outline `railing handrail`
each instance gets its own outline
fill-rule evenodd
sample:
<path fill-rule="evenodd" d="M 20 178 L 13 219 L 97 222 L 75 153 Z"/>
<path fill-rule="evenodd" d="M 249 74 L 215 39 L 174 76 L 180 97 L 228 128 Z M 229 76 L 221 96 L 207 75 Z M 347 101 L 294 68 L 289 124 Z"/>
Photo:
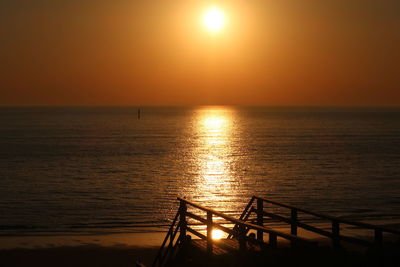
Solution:
<path fill-rule="evenodd" d="M 162 244 L 153 262 L 152 267 L 157 266 L 157 262 L 158 263 L 159 263 L 158 265 L 161 266 L 163 262 L 162 262 L 164 259 L 164 257 L 168 251 L 163 252 L 165 253 L 164 256 L 163 253 L 162 253 L 169 238 L 172 238 L 172 236 L 174 232 L 174 228 L 176 225 L 177 220 L 179 216 L 179 211 L 178 211 L 175 216 L 165 238 L 164 239 Z M 171 240 L 172 243 L 175 237 L 175 236 L 175 234 Z M 179 223 L 178 224 L 179 226 Z"/>
<path fill-rule="evenodd" d="M 216 216 L 221 217 L 236 224 L 256 230 L 259 230 L 263 232 L 275 234 L 275 235 L 291 241 L 299 241 L 307 243 L 312 243 L 314 242 L 307 239 L 282 232 L 273 229 L 265 226 L 261 226 L 246 222 L 237 219 L 218 211 L 212 209 L 182 198 L 178 197 L 178 200 L 204 211 L 209 212 Z"/>
<path fill-rule="evenodd" d="M 351 221 L 347 220 L 337 217 L 324 214 L 312 211 L 307 210 L 303 208 L 296 207 L 291 205 L 282 203 L 274 200 L 262 198 L 262 197 L 253 196 L 253 198 L 262 200 L 263 201 L 269 203 L 286 208 L 290 209 L 294 209 L 301 212 L 332 221 L 345 224 L 356 226 L 363 228 L 366 228 L 394 234 L 400 235 L 400 231 L 370 224 L 367 223 Z"/>
<path fill-rule="evenodd" d="M 327 215 L 286 204 L 273 200 L 255 196 L 252 197 L 238 220 L 232 216 L 183 198 L 178 197 L 180 204 L 178 211 L 158 252 L 152 266 L 160 266 L 169 261 L 169 258 L 173 257 L 175 249 L 191 238 L 185 235 L 187 231 L 207 241 L 207 252 L 211 254 L 213 249 L 212 232 L 213 227 L 219 229 L 228 234 L 228 238 L 233 237 L 237 238 L 239 242 L 239 250 L 246 250 L 246 242 L 251 242 L 254 244 L 267 245 L 273 248 L 277 248 L 277 236 L 290 241 L 292 247 L 298 244 L 309 244 L 314 245 L 318 242 L 298 236 L 297 229 L 299 227 L 332 239 L 332 244 L 335 249 L 341 247 L 340 240 L 367 246 L 374 245 L 382 245 L 384 232 L 400 235 L 400 231 L 389 229 L 371 224 L 351 221 L 336 217 Z M 351 236 L 341 235 L 340 230 L 340 224 L 346 224 L 374 230 L 374 243 Z M 298 218 L 298 212 L 308 214 L 331 221 L 331 232 L 305 223 Z M 264 216 L 283 222 L 290 224 L 290 233 L 282 232 L 264 225 Z M 286 217 L 264 210 L 264 202 L 290 209 L 291 217 Z M 206 225 L 207 234 L 205 235 L 189 226 L 187 217 L 199 221 L 202 225 Z M 187 210 L 187 205 L 207 213 L 205 218 L 195 213 Z M 246 221 L 252 213 L 256 213 L 257 219 L 256 224 Z M 256 230 L 257 234 L 257 238 L 246 234 L 251 230 Z M 269 234 L 268 244 L 263 241 L 263 233 Z M 220 222 L 213 221 L 213 216 L 225 219 Z M 225 224 L 234 224 L 233 229 L 222 226 Z M 257 205 L 254 209 L 254 200 L 257 200 Z M 180 231 L 179 237 L 175 240 L 176 234 Z M 169 240 L 168 248 L 164 248 Z"/>
<path fill-rule="evenodd" d="M 253 196 L 248 203 L 240 216 L 240 218 L 238 219 L 242 220 L 243 220 L 243 219 L 246 215 L 253 203 L 255 199 L 255 196 Z"/>
<path fill-rule="evenodd" d="M 252 205 L 255 199 L 255 198 L 253 195 L 252 197 L 241 214 L 239 218 L 239 219 L 243 221 L 247 221 L 248 216 L 252 213 Z M 233 229 L 236 230 L 238 229 L 238 225 L 236 224 L 235 224 Z M 232 238 L 232 236 L 230 233 L 228 236 L 228 240 L 230 238 Z"/>

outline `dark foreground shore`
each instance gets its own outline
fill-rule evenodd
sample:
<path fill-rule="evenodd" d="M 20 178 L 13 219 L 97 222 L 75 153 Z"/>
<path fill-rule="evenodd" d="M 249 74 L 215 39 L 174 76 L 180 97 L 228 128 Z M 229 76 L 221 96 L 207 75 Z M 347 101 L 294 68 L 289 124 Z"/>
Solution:
<path fill-rule="evenodd" d="M 165 232 L 149 233 L 114 234 L 104 235 L 90 235 L 38 236 L 0 237 L 0 266 L 9 267 L 42 266 L 40 267 L 55 266 L 116 267 L 128 266 L 135 267 L 137 260 L 149 267 L 153 261 L 165 236 Z M 280 240 L 282 248 L 265 253 L 251 253 L 245 256 L 240 254 L 231 254 L 220 257 L 209 257 L 201 253 L 196 253 L 195 249 L 190 248 L 182 251 L 173 266 L 191 266 L 195 267 L 212 266 L 232 266 L 236 267 L 245 266 L 275 266 L 279 267 L 292 266 L 305 266 L 309 267 L 316 266 L 400 266 L 400 240 L 394 239 L 383 247 L 359 250 L 359 247 L 346 246 L 338 251 L 332 251 L 329 247 L 331 241 L 299 230 L 299 234 L 317 242 L 321 246 L 304 250 L 294 250 L 288 249 L 289 245 Z M 366 233 L 361 232 L 359 236 L 367 236 Z M 279 230 L 288 232 L 290 230 L 285 228 Z"/>
<path fill-rule="evenodd" d="M 280 249 L 267 254 L 260 254 L 254 253 L 248 257 L 238 254 L 227 255 L 220 257 L 210 258 L 205 255 L 196 253 L 194 251 L 186 252 L 177 259 L 172 266 L 214 267 L 227 266 L 237 267 L 246 266 L 274 266 L 278 267 L 295 266 L 308 266 L 306 267 L 328 266 L 332 267 L 337 266 L 363 266 L 367 267 L 378 266 L 386 266 L 395 267 L 400 266 L 400 251 L 399 247 L 390 247 L 385 251 L 365 253 L 355 253 L 335 252 L 322 248 L 302 250 Z M 91 246 L 21 249 L 12 249 L 0 250 L 0 266 L 8 267 L 33 266 L 48 267 L 52 266 L 65 267 L 70 266 L 81 267 L 135 267 L 138 260 L 146 266 L 151 266 L 154 258 L 158 251 L 159 247 L 104 247 L 89 245 Z"/>
<path fill-rule="evenodd" d="M 147 266 L 151 266 L 153 260 L 159 248 L 160 247 L 127 247 L 121 246 L 107 247 L 88 245 L 89 246 L 67 247 L 47 248 L 25 249 L 10 249 L 0 250 L 0 266 L 9 267 L 31 266 L 34 267 L 38 266 L 43 267 L 51 266 L 66 267 L 74 266 L 75 267 L 83 266 L 88 267 L 104 267 L 108 266 L 121 267 L 134 267 L 137 260 L 138 260 Z"/>

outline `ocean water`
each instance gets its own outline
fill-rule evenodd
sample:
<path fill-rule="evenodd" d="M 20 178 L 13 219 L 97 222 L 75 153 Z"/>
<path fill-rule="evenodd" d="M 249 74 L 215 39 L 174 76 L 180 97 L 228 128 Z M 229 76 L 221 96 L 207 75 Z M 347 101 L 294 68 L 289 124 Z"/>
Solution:
<path fill-rule="evenodd" d="M 179 195 L 237 217 L 252 195 L 258 195 L 324 213 L 360 221 L 400 222 L 400 109 L 325 108 L 199 107 L 141 107 L 141 118 L 137 119 L 137 107 L 2 107 L 0 111 L 0 235 L 20 235 L 74 233 L 98 233 L 152 231 L 163 229 L 176 212 L 178 204 L 176 199 Z"/>

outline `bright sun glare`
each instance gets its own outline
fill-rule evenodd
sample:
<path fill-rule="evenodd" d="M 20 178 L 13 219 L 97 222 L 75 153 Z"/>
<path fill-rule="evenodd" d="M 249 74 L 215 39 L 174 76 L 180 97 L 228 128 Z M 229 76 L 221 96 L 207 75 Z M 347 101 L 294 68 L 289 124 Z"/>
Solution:
<path fill-rule="evenodd" d="M 223 13 L 219 10 L 216 8 L 211 8 L 205 13 L 204 18 L 204 24 L 207 29 L 213 32 L 216 32 L 222 29 L 225 23 L 225 19 Z"/>
<path fill-rule="evenodd" d="M 216 116 L 211 116 L 207 118 L 202 122 L 207 129 L 212 130 L 220 130 L 225 122 L 224 118 Z"/>
<path fill-rule="evenodd" d="M 224 232 L 220 230 L 216 230 L 218 229 L 212 231 L 212 239 L 213 239 L 217 240 L 222 239 L 223 235 L 224 237 Z"/>

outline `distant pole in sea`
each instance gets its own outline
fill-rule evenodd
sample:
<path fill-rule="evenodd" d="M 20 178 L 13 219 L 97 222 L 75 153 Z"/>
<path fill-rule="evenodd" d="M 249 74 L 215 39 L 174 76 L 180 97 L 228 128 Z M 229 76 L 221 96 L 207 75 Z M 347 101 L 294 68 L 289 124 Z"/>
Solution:
<path fill-rule="evenodd" d="M 138 110 L 138 119 L 140 119 L 140 112 L 141 112 L 139 107 Z"/>

